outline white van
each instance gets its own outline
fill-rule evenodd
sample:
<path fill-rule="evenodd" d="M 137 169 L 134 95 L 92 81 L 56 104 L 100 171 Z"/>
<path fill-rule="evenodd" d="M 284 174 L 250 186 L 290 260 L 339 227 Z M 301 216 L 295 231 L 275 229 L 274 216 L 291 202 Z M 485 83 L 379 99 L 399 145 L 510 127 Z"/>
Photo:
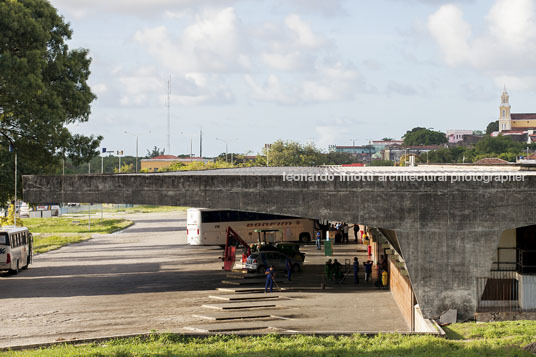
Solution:
<path fill-rule="evenodd" d="M 26 269 L 32 261 L 33 236 L 26 227 L 2 227 L 0 230 L 0 270 L 6 270 L 12 274 L 17 274 L 20 269 Z"/>

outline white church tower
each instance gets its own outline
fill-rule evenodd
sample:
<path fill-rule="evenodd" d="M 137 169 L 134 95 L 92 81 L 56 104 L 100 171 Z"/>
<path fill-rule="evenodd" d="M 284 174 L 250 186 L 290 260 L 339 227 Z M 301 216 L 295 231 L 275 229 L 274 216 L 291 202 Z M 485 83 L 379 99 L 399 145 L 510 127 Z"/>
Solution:
<path fill-rule="evenodd" d="M 499 132 L 502 132 L 504 130 L 511 130 L 511 107 L 509 103 L 509 96 L 506 90 L 505 86 L 501 98 L 500 112 L 499 123 Z"/>

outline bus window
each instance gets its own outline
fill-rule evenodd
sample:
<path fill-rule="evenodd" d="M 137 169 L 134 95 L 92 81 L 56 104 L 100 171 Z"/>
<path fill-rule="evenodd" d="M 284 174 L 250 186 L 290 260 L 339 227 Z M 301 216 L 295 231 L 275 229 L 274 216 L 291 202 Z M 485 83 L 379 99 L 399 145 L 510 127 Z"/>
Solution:
<path fill-rule="evenodd" d="M 203 211 L 202 213 L 201 211 L 202 221 L 204 223 L 212 223 L 221 222 L 220 213 L 220 211 Z"/>
<path fill-rule="evenodd" d="M 240 221 L 240 215 L 238 211 L 227 211 L 227 218 L 229 222 L 233 222 Z"/>
<path fill-rule="evenodd" d="M 0 245 L 5 245 L 5 246 L 9 245 L 9 239 L 7 235 L 8 234 L 0 234 Z"/>

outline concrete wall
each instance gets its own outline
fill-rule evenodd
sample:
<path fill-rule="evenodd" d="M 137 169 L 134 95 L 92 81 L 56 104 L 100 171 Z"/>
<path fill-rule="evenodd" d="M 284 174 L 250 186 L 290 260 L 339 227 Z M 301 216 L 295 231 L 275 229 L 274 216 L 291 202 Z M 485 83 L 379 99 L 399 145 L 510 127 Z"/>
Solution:
<path fill-rule="evenodd" d="M 425 318 L 434 318 L 450 308 L 457 309 L 461 318 L 471 318 L 476 310 L 475 277 L 488 276 L 502 231 L 520 226 L 536 224 L 536 207 L 526 198 L 536 194 L 536 175 L 527 175 L 522 182 L 451 182 L 449 177 L 443 181 L 426 182 L 422 181 L 382 181 L 379 177 L 357 182 L 340 181 L 292 182 L 283 179 L 282 171 L 298 173 L 309 172 L 307 168 L 283 168 L 278 170 L 217 170 L 206 173 L 185 173 L 169 175 L 149 174 L 136 175 L 27 176 L 23 178 L 25 201 L 34 203 L 45 202 L 93 202 L 174 205 L 255 211 L 359 223 L 394 231 L 403 258 L 406 262 L 415 295 Z"/>
<path fill-rule="evenodd" d="M 391 259 L 389 259 L 389 287 L 392 294 L 407 324 L 411 327 L 413 323 L 413 311 L 414 307 L 412 303 L 412 293 L 413 295 L 411 284 L 409 280 L 406 276 L 402 275 L 397 267 Z"/>

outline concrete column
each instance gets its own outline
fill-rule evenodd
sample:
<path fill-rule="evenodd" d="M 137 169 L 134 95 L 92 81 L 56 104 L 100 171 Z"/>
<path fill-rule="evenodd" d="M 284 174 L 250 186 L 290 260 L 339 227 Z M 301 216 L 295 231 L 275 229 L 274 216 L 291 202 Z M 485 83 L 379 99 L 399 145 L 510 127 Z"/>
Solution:
<path fill-rule="evenodd" d="M 476 295 L 476 278 L 489 276 L 490 271 L 502 229 L 464 229 L 454 226 L 443 230 L 433 229 L 396 230 L 396 235 L 401 248 L 401 252 L 407 267 L 417 301 L 421 308 L 425 318 L 437 318 L 442 313 L 450 309 L 457 309 L 459 319 L 470 319 L 476 311 L 478 299 Z"/>

